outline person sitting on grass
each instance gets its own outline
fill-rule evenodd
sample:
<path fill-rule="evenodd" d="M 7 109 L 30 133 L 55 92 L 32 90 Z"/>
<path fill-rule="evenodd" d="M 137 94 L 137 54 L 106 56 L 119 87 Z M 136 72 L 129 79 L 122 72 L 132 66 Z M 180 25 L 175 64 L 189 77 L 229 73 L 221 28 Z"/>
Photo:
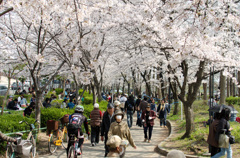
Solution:
<path fill-rule="evenodd" d="M 66 108 L 73 109 L 75 105 L 76 104 L 74 104 L 72 99 L 71 98 L 69 103 L 68 103 Z"/>
<path fill-rule="evenodd" d="M 35 102 L 31 102 L 30 104 L 31 105 L 27 107 L 24 111 L 24 116 L 30 116 L 32 112 L 33 110 L 34 112 L 35 106 Z"/>

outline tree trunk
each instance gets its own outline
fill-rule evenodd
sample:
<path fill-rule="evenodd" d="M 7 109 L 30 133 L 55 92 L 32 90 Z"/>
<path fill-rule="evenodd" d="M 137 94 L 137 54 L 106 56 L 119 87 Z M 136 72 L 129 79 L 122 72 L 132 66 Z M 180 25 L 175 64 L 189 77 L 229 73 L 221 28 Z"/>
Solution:
<path fill-rule="evenodd" d="M 128 95 L 129 97 L 131 93 L 130 90 L 130 82 L 127 83 L 128 87 Z"/>
<path fill-rule="evenodd" d="M 232 78 L 230 78 L 230 84 L 229 82 L 230 86 L 230 96 L 233 96 L 233 85 Z"/>
<path fill-rule="evenodd" d="M 230 81 L 228 76 L 227 78 L 227 97 L 231 96 L 230 95 Z"/>
<path fill-rule="evenodd" d="M 66 96 L 65 95 L 65 90 L 66 84 L 65 86 L 66 82 L 66 78 L 64 78 L 63 83 L 63 96 Z M 64 98 L 65 97 L 63 97 L 63 98 Z"/>
<path fill-rule="evenodd" d="M 160 99 L 164 99 L 165 97 L 165 91 L 164 93 L 165 88 L 163 88 L 164 86 L 164 81 L 162 81 L 161 84 L 161 90 L 162 98 Z"/>
<path fill-rule="evenodd" d="M 235 87 L 235 82 L 232 83 L 233 94 L 234 98 L 236 96 Z M 236 77 L 235 71 L 234 70 L 233 77 Z"/>
<path fill-rule="evenodd" d="M 123 82 L 122 92 L 124 95 L 125 91 L 125 82 Z"/>
<path fill-rule="evenodd" d="M 183 139 L 190 136 L 191 133 L 194 129 L 194 114 L 192 106 L 192 104 L 190 104 L 187 102 L 186 102 L 182 105 L 184 105 L 184 110 L 186 122 L 186 131 L 184 135 L 182 136 L 182 140 Z"/>
<path fill-rule="evenodd" d="M 178 98 L 177 94 L 178 96 L 178 91 L 176 83 L 173 83 L 173 90 L 174 88 L 173 92 L 174 106 L 175 104 L 174 108 L 173 115 L 177 115 L 179 111 L 178 106 L 179 108 L 179 102 Z"/>
<path fill-rule="evenodd" d="M 204 100 L 207 100 L 207 83 L 203 83 L 203 88 L 204 92 L 203 97 Z"/>
<path fill-rule="evenodd" d="M 8 75 L 8 88 L 6 94 L 5 94 L 2 106 L 1 116 L 2 114 L 3 116 L 4 108 L 6 105 L 7 97 L 9 93 L 10 87 L 10 81 L 11 79 Z"/>
<path fill-rule="evenodd" d="M 238 81 L 238 86 L 240 83 L 240 71 L 238 71 L 238 79 L 237 77 Z M 240 97 L 240 88 L 238 88 L 238 97 Z"/>
<path fill-rule="evenodd" d="M 40 90 L 36 90 L 36 108 L 35 119 L 39 121 L 40 123 L 39 124 L 39 128 L 41 128 L 41 113 L 42 99 L 42 91 Z"/>
<path fill-rule="evenodd" d="M 225 104 L 225 92 L 226 78 L 227 77 L 223 76 L 223 71 L 221 71 L 220 78 L 220 104 Z"/>
<path fill-rule="evenodd" d="M 100 85 L 98 85 L 96 86 L 97 94 L 98 102 L 101 102 L 102 100 L 101 92 L 100 88 L 101 90 Z"/>
<path fill-rule="evenodd" d="M 93 84 L 91 84 L 91 86 L 93 97 L 93 106 L 96 102 L 96 97 L 95 88 Z"/>

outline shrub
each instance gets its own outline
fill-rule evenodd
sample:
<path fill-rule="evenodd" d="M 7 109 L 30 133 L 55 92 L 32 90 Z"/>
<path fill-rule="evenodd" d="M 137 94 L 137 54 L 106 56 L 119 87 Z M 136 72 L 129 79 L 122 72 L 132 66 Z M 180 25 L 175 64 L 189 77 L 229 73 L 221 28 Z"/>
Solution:
<path fill-rule="evenodd" d="M 56 100 L 52 100 L 51 105 L 56 108 L 60 108 L 61 104 L 62 104 L 63 100 L 61 99 L 58 100 L 57 98 Z"/>
<path fill-rule="evenodd" d="M 93 102 L 93 97 L 86 96 L 88 97 L 84 97 L 84 99 L 82 103 L 85 104 L 92 104 Z"/>
<path fill-rule="evenodd" d="M 61 94 L 63 91 L 63 89 L 61 88 L 56 88 L 55 91 L 57 95 Z"/>
<path fill-rule="evenodd" d="M 235 97 L 231 96 L 227 98 L 226 99 L 225 101 L 229 104 L 227 105 L 234 104 L 238 104 L 239 106 L 240 102 L 240 97 Z"/>
<path fill-rule="evenodd" d="M 28 122 L 29 123 L 34 123 L 35 119 L 33 118 L 23 117 L 23 111 L 17 111 L 19 112 L 14 112 L 11 114 L 4 114 L 0 116 L 0 120 L 1 120 L 0 122 L 1 132 L 6 133 L 10 133 L 19 131 L 28 130 L 29 128 L 29 127 L 25 125 L 27 124 L 22 123 L 24 124 L 19 124 L 19 121 L 23 121 L 23 120 Z"/>

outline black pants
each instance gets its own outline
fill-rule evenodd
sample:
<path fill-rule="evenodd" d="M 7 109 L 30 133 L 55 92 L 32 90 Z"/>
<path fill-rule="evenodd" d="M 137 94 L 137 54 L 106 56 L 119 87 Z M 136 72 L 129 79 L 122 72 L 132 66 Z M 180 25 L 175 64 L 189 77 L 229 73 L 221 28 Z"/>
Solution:
<path fill-rule="evenodd" d="M 103 157 L 107 157 L 107 155 L 109 152 L 109 148 L 106 144 L 106 143 L 108 139 L 108 138 L 105 134 L 105 141 L 104 139 L 105 149 L 105 156 Z"/>
<path fill-rule="evenodd" d="M 95 127 L 91 126 L 91 143 L 99 143 L 99 137 L 100 127 L 98 126 Z"/>
<path fill-rule="evenodd" d="M 145 127 L 144 128 L 144 135 L 146 140 L 147 138 L 147 130 L 149 130 L 149 135 L 148 139 L 151 140 L 153 127 L 154 126 L 148 125 Z"/>
<path fill-rule="evenodd" d="M 217 153 L 221 151 L 221 149 L 213 146 L 211 146 L 211 157 L 217 154 Z"/>

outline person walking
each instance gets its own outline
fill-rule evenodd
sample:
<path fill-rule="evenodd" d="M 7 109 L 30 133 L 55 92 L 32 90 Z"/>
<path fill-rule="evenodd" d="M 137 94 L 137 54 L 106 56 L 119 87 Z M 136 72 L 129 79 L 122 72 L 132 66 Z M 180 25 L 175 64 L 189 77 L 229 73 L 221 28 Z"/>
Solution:
<path fill-rule="evenodd" d="M 105 158 L 109 152 L 109 149 L 107 145 L 106 144 L 106 143 L 108 139 L 108 134 L 111 123 L 115 121 L 115 118 L 113 117 L 114 115 L 114 105 L 112 103 L 108 103 L 107 110 L 104 114 L 103 117 L 101 127 L 101 141 L 104 141 L 105 147 Z"/>
<path fill-rule="evenodd" d="M 127 100 L 126 94 L 123 94 L 121 98 L 120 99 L 121 104 L 120 107 L 123 112 L 124 112 L 125 103 Z"/>
<path fill-rule="evenodd" d="M 220 152 L 220 150 L 218 142 L 215 138 L 216 132 L 217 134 L 217 129 L 219 122 L 221 118 L 221 114 L 216 112 L 215 114 L 214 112 L 214 120 L 211 124 L 210 126 L 209 133 L 207 141 L 210 146 L 211 150 L 211 156 L 213 156 L 219 152 Z"/>
<path fill-rule="evenodd" d="M 161 104 L 159 104 L 157 111 L 159 116 L 160 122 L 160 127 L 162 127 L 162 124 L 166 129 L 166 122 L 167 114 L 169 111 L 167 104 L 166 106 L 164 99 L 163 101 L 162 99 Z"/>
<path fill-rule="evenodd" d="M 91 112 L 90 116 L 91 122 L 90 120 L 91 130 L 91 145 L 94 146 L 99 143 L 99 137 L 100 127 L 102 120 L 102 113 L 99 109 L 99 104 L 97 103 L 94 104 L 94 108 Z"/>
<path fill-rule="evenodd" d="M 120 107 L 121 103 L 117 100 L 115 101 L 114 102 L 114 112 L 117 110 L 121 110 Z"/>
<path fill-rule="evenodd" d="M 145 111 L 147 106 L 148 106 L 147 97 L 148 96 L 144 96 L 144 98 L 142 102 L 140 103 L 139 107 L 141 112 Z"/>
<path fill-rule="evenodd" d="M 150 108 L 150 104 L 149 104 L 146 109 L 147 110 L 143 111 L 141 118 L 143 123 L 144 131 L 144 139 L 145 137 L 144 141 L 145 143 L 148 139 L 148 143 L 150 143 L 151 142 L 152 132 L 154 124 L 154 119 L 156 118 L 156 114 L 155 111 L 151 110 Z M 149 137 L 147 137 L 147 131 L 149 131 Z"/>
<path fill-rule="evenodd" d="M 132 127 L 133 119 L 133 115 L 135 112 L 135 110 L 134 106 L 135 108 L 134 98 L 131 94 L 128 98 L 128 99 L 125 103 L 125 108 L 124 106 L 126 113 L 127 111 L 127 119 L 128 127 L 130 128 Z"/>
<path fill-rule="evenodd" d="M 156 108 L 155 100 L 153 98 L 152 101 L 150 108 L 152 110 L 155 112 L 157 111 L 157 106 Z"/>
<path fill-rule="evenodd" d="M 141 97 L 143 96 L 139 95 L 137 100 L 136 101 L 135 107 L 136 105 L 135 110 L 137 110 L 137 118 L 136 125 L 140 127 L 142 126 L 141 115 L 140 106 L 141 100 L 142 102 Z"/>
<path fill-rule="evenodd" d="M 215 137 L 216 141 L 220 140 L 219 139 L 220 134 L 221 134 L 225 133 L 227 136 L 231 136 L 231 130 L 233 130 L 233 128 L 230 128 L 229 119 L 230 121 L 231 114 L 231 110 L 227 108 L 224 108 L 221 113 L 221 118 L 219 122 L 217 127 L 217 131 Z M 221 151 L 210 158 L 219 158 L 223 156 L 225 156 L 225 155 L 227 151 L 227 158 L 232 158 L 232 151 L 230 143 L 229 142 L 229 147 L 227 148 L 221 148 Z"/>
<path fill-rule="evenodd" d="M 116 121 L 111 124 L 110 127 L 108 134 L 108 138 L 109 138 L 113 135 L 117 135 L 123 140 L 128 140 L 129 144 L 135 149 L 137 148 L 134 142 L 128 126 L 127 123 L 122 121 L 124 117 L 123 111 L 119 110 L 114 114 L 114 117 Z M 125 153 L 125 149 L 126 151 L 125 147 L 123 150 L 124 150 L 121 155 L 121 157 L 124 157 Z"/>

